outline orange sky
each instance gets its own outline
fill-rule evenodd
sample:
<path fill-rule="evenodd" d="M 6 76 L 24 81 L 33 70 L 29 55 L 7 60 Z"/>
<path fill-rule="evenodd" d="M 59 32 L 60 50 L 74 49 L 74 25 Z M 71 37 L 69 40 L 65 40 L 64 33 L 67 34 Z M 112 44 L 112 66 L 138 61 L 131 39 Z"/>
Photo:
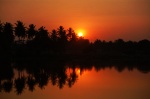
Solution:
<path fill-rule="evenodd" d="M 80 30 L 84 31 L 84 36 L 92 41 L 98 38 L 98 39 L 105 40 L 114 40 L 120 38 L 124 39 L 125 40 L 133 40 L 150 39 L 150 0 L 0 0 L 0 20 L 3 22 L 9 22 L 14 23 L 18 20 L 22 21 L 27 25 L 31 23 L 32 23 L 36 24 L 37 28 L 38 28 L 43 25 L 44 26 L 49 30 L 57 28 L 61 25 L 65 27 L 65 28 L 72 27 L 75 31 L 79 31 Z"/>

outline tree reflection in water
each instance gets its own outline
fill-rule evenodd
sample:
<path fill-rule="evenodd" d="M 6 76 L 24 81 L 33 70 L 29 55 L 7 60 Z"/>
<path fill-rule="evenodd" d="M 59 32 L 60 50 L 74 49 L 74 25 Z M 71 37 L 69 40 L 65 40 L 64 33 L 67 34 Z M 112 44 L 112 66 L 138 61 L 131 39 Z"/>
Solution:
<path fill-rule="evenodd" d="M 108 61 L 90 62 L 84 61 L 68 63 L 69 62 L 58 62 L 38 61 L 32 62 L 30 61 L 26 62 L 21 61 L 17 62 L 1 62 L 0 65 L 0 91 L 3 92 L 11 92 L 14 87 L 16 94 L 18 94 L 18 95 L 23 93 L 25 88 L 32 92 L 35 90 L 35 86 L 37 85 L 38 87 L 42 89 L 49 83 L 50 83 L 54 86 L 58 86 L 61 90 L 66 84 L 68 87 L 72 87 L 77 81 L 79 76 L 86 70 L 90 70 L 94 67 L 96 71 L 107 68 L 115 68 L 118 72 L 122 72 L 126 68 L 130 71 L 137 69 L 141 72 L 143 73 L 147 73 L 150 72 L 150 69 L 149 64 L 145 63 L 146 64 L 140 63 L 142 64 L 138 63 L 138 64 L 134 62 L 135 63 L 129 62 L 116 62 L 112 61 L 106 62 Z M 14 69 L 18 71 L 16 72 L 19 74 L 14 73 Z"/>

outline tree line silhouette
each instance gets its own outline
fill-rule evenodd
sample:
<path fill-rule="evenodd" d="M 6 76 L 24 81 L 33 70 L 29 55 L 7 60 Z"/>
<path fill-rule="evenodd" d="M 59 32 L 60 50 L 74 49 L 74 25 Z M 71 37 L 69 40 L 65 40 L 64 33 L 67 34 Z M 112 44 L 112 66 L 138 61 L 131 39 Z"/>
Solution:
<path fill-rule="evenodd" d="M 36 29 L 36 25 L 32 24 L 30 24 L 27 28 L 25 25 L 22 21 L 18 21 L 13 25 L 8 22 L 4 23 L 0 22 L 0 56 L 1 60 L 6 60 L 10 59 L 11 61 L 17 59 L 30 59 L 47 58 L 52 60 L 55 59 L 63 59 L 67 60 L 78 59 L 113 59 L 144 60 L 149 60 L 150 58 L 150 41 L 145 39 L 138 42 L 128 41 L 125 42 L 123 39 L 119 39 L 114 41 L 103 41 L 99 39 L 98 39 L 93 42 L 89 42 L 89 40 L 82 37 L 78 37 L 77 35 L 72 28 L 65 30 L 63 26 L 61 26 L 57 29 L 53 29 L 50 33 L 43 26 L 38 29 Z"/>
<path fill-rule="evenodd" d="M 17 94 L 21 94 L 27 86 L 29 91 L 34 91 L 36 86 L 40 87 L 42 90 L 50 81 L 52 85 L 58 86 L 59 88 L 63 88 L 64 85 L 68 85 L 70 88 L 78 80 L 78 76 L 75 70 L 76 68 L 80 68 L 80 75 L 85 70 L 91 70 L 93 66 L 98 71 L 102 69 L 114 67 L 118 72 L 122 72 L 126 68 L 130 71 L 136 68 L 143 73 L 148 73 L 150 70 L 149 64 L 150 58 L 150 41 L 145 39 L 138 42 L 128 41 L 125 42 L 122 38 L 114 41 L 103 41 L 98 39 L 93 42 L 91 42 L 83 37 L 78 37 L 72 28 L 65 30 L 63 26 L 61 26 L 57 29 L 55 29 L 50 32 L 42 26 L 38 30 L 34 24 L 30 24 L 27 28 L 24 23 L 18 20 L 14 25 L 8 22 L 4 23 L 0 22 L 0 91 L 11 92 L 14 87 Z M 73 71 L 68 75 L 66 71 L 69 67 Z M 14 69 L 16 69 L 18 74 L 17 78 L 14 77 L 15 73 L 14 74 Z M 24 73 L 25 70 L 28 73 Z"/>
<path fill-rule="evenodd" d="M 56 31 L 55 29 L 53 30 L 49 33 L 43 26 L 38 29 L 36 29 L 34 24 L 30 24 L 29 27 L 25 27 L 25 25 L 23 22 L 19 21 L 17 21 L 14 27 L 11 23 L 5 22 L 7 23 L 0 23 L 0 48 L 1 56 L 3 56 L 3 58 L 13 57 L 18 58 L 24 58 L 28 56 L 33 57 L 35 57 L 45 55 L 58 56 L 63 55 L 68 53 L 81 52 L 89 43 L 89 41 L 81 37 L 78 37 L 72 28 L 70 28 L 67 30 L 64 29 L 63 26 L 60 26 Z"/>

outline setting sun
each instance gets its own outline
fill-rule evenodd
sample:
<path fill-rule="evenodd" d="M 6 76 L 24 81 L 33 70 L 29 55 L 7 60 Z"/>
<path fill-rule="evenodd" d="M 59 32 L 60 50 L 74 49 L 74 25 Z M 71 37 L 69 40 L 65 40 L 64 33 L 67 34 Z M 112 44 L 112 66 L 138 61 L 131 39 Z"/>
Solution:
<path fill-rule="evenodd" d="M 79 37 L 82 37 L 83 35 L 82 31 L 81 33 L 80 31 L 78 34 Z"/>

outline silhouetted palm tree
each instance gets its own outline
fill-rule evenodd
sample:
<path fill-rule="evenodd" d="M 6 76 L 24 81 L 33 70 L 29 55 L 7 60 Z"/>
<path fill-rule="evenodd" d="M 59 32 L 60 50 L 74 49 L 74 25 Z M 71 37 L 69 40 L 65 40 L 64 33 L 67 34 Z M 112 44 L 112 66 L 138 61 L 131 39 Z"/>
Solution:
<path fill-rule="evenodd" d="M 5 41 L 3 41 L 7 46 L 11 47 L 12 43 L 13 45 L 14 38 L 13 31 L 13 27 L 11 23 L 7 23 L 7 21 L 4 25 L 3 30 L 3 40 Z"/>
<path fill-rule="evenodd" d="M 35 25 L 34 24 L 30 24 L 28 30 L 27 31 L 28 39 L 31 39 L 32 40 L 36 34 L 37 32 L 35 29 Z"/>
<path fill-rule="evenodd" d="M 14 41 L 13 28 L 12 24 L 7 22 L 4 24 L 0 24 L 0 56 L 4 58 L 4 57 L 8 59 L 10 59 L 12 52 L 12 46 Z"/>
<path fill-rule="evenodd" d="M 60 26 L 58 29 L 58 33 L 60 42 L 65 43 L 67 42 L 67 36 L 66 31 L 65 31 L 63 26 Z"/>
<path fill-rule="evenodd" d="M 76 42 L 77 40 L 77 36 L 73 29 L 71 28 L 68 29 L 68 35 L 67 33 L 68 39 L 70 42 Z"/>
<path fill-rule="evenodd" d="M 68 40 L 67 42 L 68 38 L 67 37 L 66 31 L 63 26 L 60 26 L 57 31 L 58 35 L 58 48 L 57 46 L 59 54 L 64 54 L 67 44 Z"/>
<path fill-rule="evenodd" d="M 19 39 L 20 41 L 21 39 L 24 40 L 26 36 L 26 28 L 23 22 L 19 21 L 18 20 L 16 24 L 15 22 L 16 27 L 15 28 L 15 34 Z"/>
<path fill-rule="evenodd" d="M 54 28 L 54 31 L 53 29 L 51 35 L 51 39 L 54 43 L 55 42 L 58 40 L 57 32 Z"/>
<path fill-rule="evenodd" d="M 36 34 L 35 39 L 40 40 L 45 40 L 49 39 L 48 31 L 44 28 L 46 27 L 41 26 L 43 27 L 41 27 L 38 29 L 38 33 Z"/>

